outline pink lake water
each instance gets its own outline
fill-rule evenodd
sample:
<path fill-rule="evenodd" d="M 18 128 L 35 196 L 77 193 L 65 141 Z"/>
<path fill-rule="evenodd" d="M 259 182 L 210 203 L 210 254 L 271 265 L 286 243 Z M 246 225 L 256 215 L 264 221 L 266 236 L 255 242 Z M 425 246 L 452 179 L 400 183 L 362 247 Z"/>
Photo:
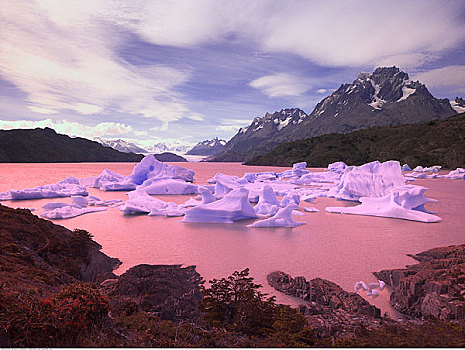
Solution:
<path fill-rule="evenodd" d="M 315 203 L 300 202 L 302 207 L 313 206 L 322 211 L 293 217 L 297 221 L 303 221 L 307 224 L 294 228 L 246 228 L 252 219 L 230 224 L 181 223 L 182 218 L 150 217 L 143 215 L 125 216 L 116 208 L 110 208 L 105 212 L 91 213 L 70 219 L 53 221 L 70 229 L 79 228 L 88 230 L 101 245 L 103 253 L 121 260 L 122 264 L 115 272 L 120 274 L 138 263 L 196 265 L 199 273 L 207 280 L 224 277 L 235 271 L 248 267 L 252 276 L 263 286 L 263 291 L 277 297 L 277 301 L 296 306 L 300 301 L 276 291 L 267 284 L 266 277 L 271 271 L 280 270 L 295 276 L 303 276 L 308 279 L 319 277 L 333 281 L 350 292 L 356 281 L 376 281 L 371 272 L 393 268 L 402 268 L 416 262 L 405 254 L 419 252 L 436 247 L 465 243 L 465 181 L 444 179 L 420 179 L 412 183 L 429 188 L 426 195 L 439 201 L 427 205 L 428 209 L 436 212 L 443 220 L 438 223 L 423 223 L 394 219 L 364 216 L 333 214 L 324 212 L 326 206 L 350 206 L 356 204 L 328 198 L 318 198 Z M 131 173 L 134 163 L 90 163 L 48 164 L 0 164 L 0 193 L 13 188 L 20 189 L 55 183 L 69 176 L 81 178 L 99 175 L 104 168 L 126 175 Z M 268 167 L 250 167 L 235 163 L 172 163 L 195 170 L 195 183 L 202 184 L 219 172 L 226 174 L 242 176 L 246 172 L 273 171 L 280 172 L 290 168 Z M 71 202 L 68 198 L 22 201 L 5 201 L 1 203 L 12 207 L 35 208 L 39 214 L 42 205 L 49 202 Z M 368 301 L 395 317 L 400 316 L 389 306 L 389 290 L 385 289 L 378 298 L 367 297 L 362 294 Z M 104 192 L 97 189 L 88 188 L 89 193 L 103 199 L 126 199 L 125 192 Z M 191 196 L 154 196 L 163 200 L 182 203 Z"/>

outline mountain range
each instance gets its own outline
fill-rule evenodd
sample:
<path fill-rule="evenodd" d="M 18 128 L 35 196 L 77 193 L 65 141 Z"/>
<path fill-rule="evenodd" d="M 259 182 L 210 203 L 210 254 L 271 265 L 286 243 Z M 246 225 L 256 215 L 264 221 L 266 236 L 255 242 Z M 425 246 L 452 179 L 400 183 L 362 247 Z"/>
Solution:
<path fill-rule="evenodd" d="M 454 169 L 458 167 L 465 167 L 465 112 L 451 117 L 440 120 L 431 120 L 425 123 L 401 125 L 390 127 L 373 127 L 345 134 L 328 134 L 310 138 L 283 143 L 268 153 L 248 161 L 246 165 L 258 165 L 291 166 L 295 163 L 305 161 L 310 167 L 324 167 L 333 162 L 342 161 L 350 165 L 358 165 L 377 160 L 381 161 L 396 160 L 413 168 L 419 165 L 426 166 L 440 165 L 445 168 Z"/>
<path fill-rule="evenodd" d="M 216 138 L 215 138 L 211 140 L 207 140 L 200 142 L 199 142 L 190 150 L 185 154 L 189 155 L 195 155 L 208 156 L 216 154 L 222 151 L 227 142 L 224 140 Z"/>
<path fill-rule="evenodd" d="M 297 140 L 332 133 L 343 134 L 362 129 L 377 126 L 393 126 L 397 125 L 419 123 L 435 119 L 443 119 L 461 112 L 463 100 L 458 98 L 454 101 L 434 98 L 423 83 L 410 80 L 408 74 L 401 71 L 396 67 L 382 67 L 377 69 L 372 73 L 362 73 L 350 84 L 342 84 L 338 89 L 318 103 L 312 113 L 308 114 L 299 108 L 283 109 L 278 112 L 266 113 L 264 117 L 256 117 L 249 126 L 240 129 L 236 135 L 226 143 L 223 151 L 212 158 L 211 161 L 246 161 L 267 153 L 282 142 Z"/>

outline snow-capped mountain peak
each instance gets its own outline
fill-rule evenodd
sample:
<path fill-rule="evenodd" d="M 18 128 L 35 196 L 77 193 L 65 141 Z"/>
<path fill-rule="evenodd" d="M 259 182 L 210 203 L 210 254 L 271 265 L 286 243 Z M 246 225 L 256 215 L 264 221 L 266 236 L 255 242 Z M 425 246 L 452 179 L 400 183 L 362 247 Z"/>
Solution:
<path fill-rule="evenodd" d="M 219 139 L 217 137 L 211 140 L 205 140 L 197 143 L 193 148 L 189 150 L 186 154 L 191 155 L 197 155 L 206 156 L 213 155 L 223 150 L 224 146 L 227 142 L 225 140 Z"/>
<path fill-rule="evenodd" d="M 110 147 L 121 152 L 128 153 L 147 153 L 147 151 L 133 143 L 120 139 L 107 140 L 99 137 L 95 137 L 94 140 L 100 143 L 104 146 L 106 147 Z"/>

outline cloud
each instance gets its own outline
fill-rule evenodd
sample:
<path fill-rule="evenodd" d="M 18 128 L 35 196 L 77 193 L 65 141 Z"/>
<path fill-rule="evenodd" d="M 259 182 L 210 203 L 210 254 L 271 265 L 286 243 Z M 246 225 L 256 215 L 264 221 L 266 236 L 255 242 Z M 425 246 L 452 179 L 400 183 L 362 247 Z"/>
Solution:
<path fill-rule="evenodd" d="M 420 1 L 391 0 L 385 1 L 360 0 L 354 1 L 304 1 L 300 0 L 280 1 L 240 1 L 200 0 L 196 1 L 163 1 L 143 3 L 131 3 L 114 17 L 149 42 L 159 45 L 187 47 L 211 43 L 219 43 L 234 40 L 253 42 L 261 51 L 292 53 L 323 66 L 355 66 L 374 65 L 380 62 L 394 62 L 399 65 L 421 65 L 444 51 L 453 49 L 465 40 L 465 27 L 463 22 L 464 2 L 459 0 L 445 1 L 430 0 Z"/>
<path fill-rule="evenodd" d="M 91 139 L 95 137 L 104 137 L 115 136 L 125 134 L 133 131 L 132 127 L 125 124 L 120 123 L 106 122 L 100 123 L 94 126 L 86 125 L 79 123 L 62 120 L 56 121 L 49 119 L 37 121 L 29 120 L 20 120 L 12 121 L 0 120 L 0 129 L 8 130 L 15 129 L 20 129 L 43 128 L 48 127 L 53 129 L 57 132 L 72 136 L 78 136 Z"/>
<path fill-rule="evenodd" d="M 317 93 L 323 94 L 327 92 L 329 90 L 325 89 L 321 88 L 323 89 L 319 89 L 318 88 Z"/>
<path fill-rule="evenodd" d="M 463 92 L 465 85 L 465 65 L 453 65 L 424 72 L 418 73 L 414 75 L 414 79 L 419 81 L 430 87 L 444 86 L 459 87 Z"/>
<path fill-rule="evenodd" d="M 154 118 L 166 122 L 177 120 L 189 111 L 182 98 L 176 91 L 177 86 L 187 81 L 190 74 L 188 69 L 178 69 L 163 65 L 135 66 L 117 57 L 117 49 L 124 43 L 124 28 L 114 26 L 107 18 L 105 11 L 111 9 L 116 12 L 117 3 L 83 1 L 78 4 L 72 1 L 43 1 L 39 3 L 18 1 L 2 7 L 0 18 L 2 25 L 0 36 L 2 47 L 0 53 L 0 75 L 26 93 L 29 109 L 38 113 L 50 113 L 61 111 L 69 111 L 83 115 L 91 115 L 109 111 L 114 111 Z"/>
<path fill-rule="evenodd" d="M 312 87 L 309 84 L 307 79 L 302 79 L 286 73 L 277 73 L 277 74 L 265 76 L 256 79 L 248 84 L 252 87 L 261 90 L 265 94 L 270 97 L 295 96 L 300 96 Z"/>

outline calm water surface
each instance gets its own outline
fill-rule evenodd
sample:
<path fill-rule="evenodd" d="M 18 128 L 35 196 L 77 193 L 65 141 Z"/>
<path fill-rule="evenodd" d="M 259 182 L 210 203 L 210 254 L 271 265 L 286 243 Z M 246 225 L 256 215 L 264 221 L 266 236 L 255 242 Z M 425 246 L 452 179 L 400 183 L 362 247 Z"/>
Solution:
<path fill-rule="evenodd" d="M 293 217 L 297 221 L 302 221 L 308 224 L 291 229 L 287 228 L 246 228 L 252 220 L 228 224 L 182 223 L 181 218 L 149 217 L 144 215 L 124 216 L 117 208 L 109 208 L 107 212 L 93 213 L 66 220 L 53 221 L 70 229 L 81 228 L 90 231 L 101 245 L 105 254 L 119 258 L 123 263 L 115 273 L 120 274 L 129 268 L 140 263 L 197 265 L 197 270 L 206 280 L 224 277 L 235 271 L 250 267 L 251 275 L 264 287 L 264 291 L 276 296 L 279 302 L 297 305 L 296 299 L 285 296 L 268 286 L 265 275 L 275 270 L 281 270 L 294 276 L 301 275 L 308 279 L 319 277 L 331 280 L 350 292 L 357 280 L 376 281 L 371 272 L 390 268 L 400 268 L 415 262 L 407 253 L 416 253 L 435 247 L 465 243 L 465 180 L 423 179 L 413 183 L 429 188 L 426 195 L 439 201 L 427 205 L 428 209 L 436 212 L 443 220 L 438 223 L 422 223 L 393 219 L 351 215 L 331 214 L 323 211 L 326 206 L 354 205 L 353 203 L 327 198 L 318 198 L 316 203 L 301 202 L 302 206 L 314 206 L 322 211 Z M 131 173 L 134 163 L 78 163 L 74 164 L 0 164 L 0 193 L 13 188 L 20 189 L 58 182 L 68 176 L 80 178 L 99 175 L 104 168 L 126 175 Z M 267 167 L 249 167 L 234 163 L 175 163 L 195 171 L 195 183 L 203 184 L 218 172 L 241 176 L 246 172 L 271 171 L 280 172 L 289 168 Z M 69 198 L 2 202 L 8 206 L 40 209 L 43 204 L 50 202 L 70 202 Z M 389 305 L 389 291 L 384 290 L 377 299 L 365 298 L 393 316 L 398 316 Z M 126 199 L 125 192 L 103 192 L 96 189 L 88 188 L 89 193 L 103 199 Z M 166 201 L 182 203 L 191 196 L 155 196 Z"/>

